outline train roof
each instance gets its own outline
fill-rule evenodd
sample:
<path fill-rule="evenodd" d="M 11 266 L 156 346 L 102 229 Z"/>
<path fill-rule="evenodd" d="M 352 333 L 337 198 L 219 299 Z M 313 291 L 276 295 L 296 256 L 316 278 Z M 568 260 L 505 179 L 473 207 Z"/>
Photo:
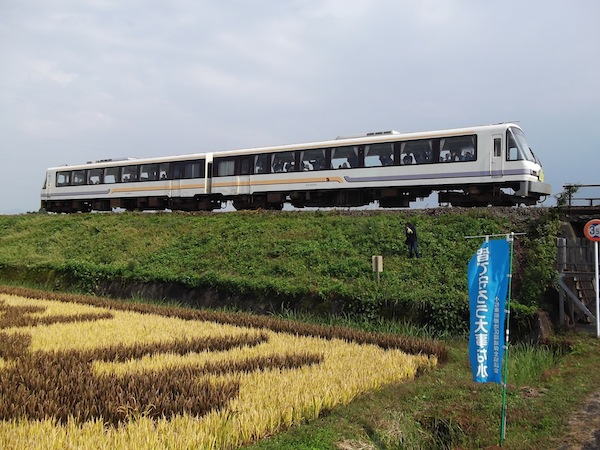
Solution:
<path fill-rule="evenodd" d="M 400 140 L 410 140 L 459 135 L 473 134 L 479 132 L 505 130 L 510 127 L 521 128 L 515 122 L 505 122 L 489 125 L 480 125 L 471 127 L 415 132 L 399 132 L 394 130 L 378 132 L 371 132 L 358 135 L 346 136 L 339 136 L 330 140 L 272 146 L 210 151 L 159 157 L 141 158 L 131 158 L 103 159 L 91 162 L 71 165 L 67 164 L 50 168 L 47 170 L 62 170 L 69 169 L 74 170 L 100 167 L 121 166 L 125 163 L 136 164 L 148 164 L 169 161 L 186 161 L 192 159 L 202 158 L 208 155 L 229 156 L 240 155 L 252 153 L 262 153 L 308 149 L 338 147 L 371 143 L 379 143 L 392 142 Z"/>

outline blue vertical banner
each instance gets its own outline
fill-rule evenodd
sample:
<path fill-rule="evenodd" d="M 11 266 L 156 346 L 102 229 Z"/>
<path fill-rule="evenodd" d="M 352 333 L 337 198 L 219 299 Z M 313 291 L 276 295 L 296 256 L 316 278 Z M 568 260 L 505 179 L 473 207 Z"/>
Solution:
<path fill-rule="evenodd" d="M 473 377 L 475 382 L 491 382 L 502 383 L 502 365 L 504 353 L 506 306 L 510 269 L 510 246 L 508 240 L 491 240 L 482 244 L 470 261 L 468 267 L 468 279 L 470 314 L 470 327 L 469 354 Z"/>

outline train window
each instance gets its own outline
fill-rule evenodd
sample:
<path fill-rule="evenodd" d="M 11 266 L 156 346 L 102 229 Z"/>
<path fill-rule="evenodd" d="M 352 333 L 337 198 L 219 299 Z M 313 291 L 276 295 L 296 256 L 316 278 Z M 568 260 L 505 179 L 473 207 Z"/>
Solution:
<path fill-rule="evenodd" d="M 272 156 L 272 173 L 287 172 L 292 172 L 296 171 L 295 160 L 295 152 L 282 152 L 280 153 L 274 153 Z"/>
<path fill-rule="evenodd" d="M 122 168 L 121 177 L 121 181 L 124 182 L 134 182 L 138 181 L 138 167 L 137 165 L 134 165 L 130 166 L 123 166 Z"/>
<path fill-rule="evenodd" d="M 252 174 L 253 164 L 253 158 L 250 156 L 241 156 L 238 161 L 239 163 L 239 174 L 242 175 L 248 175 Z"/>
<path fill-rule="evenodd" d="M 350 146 L 348 147 L 341 147 L 332 149 L 331 164 L 331 168 L 338 169 L 351 168 L 359 166 L 359 146 Z"/>
<path fill-rule="evenodd" d="M 174 164 L 173 165 L 173 171 L 172 175 L 173 179 L 180 179 L 184 178 L 184 176 L 185 162 L 178 162 Z"/>
<path fill-rule="evenodd" d="M 507 143 L 508 145 L 507 160 L 513 161 L 518 160 L 523 160 L 534 161 L 536 160 L 527 143 L 523 132 L 517 128 L 512 127 L 507 130 Z"/>
<path fill-rule="evenodd" d="M 499 138 L 494 138 L 493 142 L 494 148 L 494 157 L 501 157 L 501 139 Z"/>
<path fill-rule="evenodd" d="M 88 171 L 88 175 L 87 184 L 91 185 L 100 184 L 102 183 L 103 169 L 101 168 L 97 168 L 95 169 L 91 169 Z"/>
<path fill-rule="evenodd" d="M 185 163 L 184 170 L 184 178 L 188 179 L 195 178 L 200 178 L 204 176 L 204 161 L 191 161 Z"/>
<path fill-rule="evenodd" d="M 432 163 L 432 140 L 418 140 L 416 141 L 411 141 L 403 142 L 401 146 L 401 165 L 416 164 Z"/>
<path fill-rule="evenodd" d="M 70 171 L 68 172 L 57 172 L 56 177 L 56 186 L 60 187 L 61 186 L 67 186 L 71 184 L 71 173 Z"/>
<path fill-rule="evenodd" d="M 231 176 L 235 174 L 235 158 L 230 158 L 228 159 L 219 159 L 215 160 L 215 171 L 214 175 L 218 177 L 227 176 Z"/>
<path fill-rule="evenodd" d="M 392 143 L 382 143 L 380 144 L 374 144 L 365 146 L 365 167 L 385 166 L 389 166 L 394 164 L 394 151 Z"/>
<path fill-rule="evenodd" d="M 73 171 L 72 178 L 72 185 L 81 185 L 85 184 L 86 180 L 85 174 L 85 170 L 75 170 L 77 171 Z"/>
<path fill-rule="evenodd" d="M 161 163 L 159 166 L 159 174 L 160 180 L 166 180 L 170 178 L 170 163 Z"/>
<path fill-rule="evenodd" d="M 314 149 L 312 150 L 307 150 L 301 151 L 300 163 L 303 171 L 322 170 L 326 169 L 326 149 Z"/>
<path fill-rule="evenodd" d="M 458 137 L 453 137 L 441 139 L 440 152 L 439 160 L 442 162 L 469 161 L 476 159 L 476 143 L 475 136 L 456 136 Z"/>
<path fill-rule="evenodd" d="M 268 154 L 259 154 L 261 155 L 256 155 L 254 158 L 254 173 L 257 174 L 269 173 L 269 163 L 270 155 Z"/>
<path fill-rule="evenodd" d="M 173 164 L 173 173 L 172 175 L 173 179 L 185 179 L 200 178 L 204 176 L 204 161 L 186 161 Z"/>
<path fill-rule="evenodd" d="M 158 179 L 158 164 L 144 164 L 140 166 L 140 181 L 154 181 Z"/>
<path fill-rule="evenodd" d="M 120 167 L 109 167 L 105 169 L 104 178 L 104 183 L 107 184 L 113 184 L 117 182 L 120 180 L 119 171 Z"/>

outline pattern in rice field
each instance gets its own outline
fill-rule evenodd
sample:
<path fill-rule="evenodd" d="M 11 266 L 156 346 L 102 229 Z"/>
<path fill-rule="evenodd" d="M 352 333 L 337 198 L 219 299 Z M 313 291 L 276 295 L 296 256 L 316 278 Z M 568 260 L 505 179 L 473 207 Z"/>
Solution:
<path fill-rule="evenodd" d="M 0 286 L 0 448 L 57 449 L 69 448 L 118 450 L 132 448 L 179 448 L 234 449 L 316 417 L 363 394 L 388 384 L 406 381 L 436 366 L 437 362 L 447 357 L 447 350 L 438 342 L 398 335 L 372 333 L 354 329 L 301 323 L 275 317 L 147 304 L 94 297 Z"/>
<path fill-rule="evenodd" d="M 320 362 L 322 355 L 300 354 L 268 355 L 237 361 L 204 364 L 198 367 L 192 366 L 173 368 L 146 373 L 117 376 L 110 374 L 94 375 L 93 366 L 94 361 L 120 362 L 161 353 L 185 354 L 206 351 L 226 351 L 235 347 L 258 345 L 269 338 L 264 334 L 184 339 L 169 343 L 121 345 L 84 351 L 69 350 L 52 352 L 42 351 L 29 352 L 30 335 L 0 333 L 0 356 L 13 362 L 6 370 L 0 371 L 0 419 L 26 418 L 36 420 L 52 417 L 64 424 L 73 417 L 78 423 L 101 418 L 106 424 L 117 425 L 139 415 L 154 418 L 167 418 L 184 413 L 200 416 L 209 411 L 221 408 L 238 393 L 239 383 L 232 381 L 197 380 L 204 375 L 254 371 L 272 368 L 287 369 Z M 11 306 L 0 303 L 0 312 L 4 312 L 0 324 L 2 328 L 103 319 L 113 316 L 108 314 L 48 317 L 33 317 L 32 314 L 44 312 L 45 307 Z"/>

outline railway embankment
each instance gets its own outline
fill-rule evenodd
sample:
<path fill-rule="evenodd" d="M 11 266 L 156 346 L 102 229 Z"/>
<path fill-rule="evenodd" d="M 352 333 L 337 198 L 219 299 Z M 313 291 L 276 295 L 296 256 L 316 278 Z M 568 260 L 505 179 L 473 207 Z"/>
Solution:
<path fill-rule="evenodd" d="M 200 307 L 226 307 L 265 313 L 286 310 L 306 311 L 316 314 L 348 314 L 371 320 L 384 316 L 428 326 L 440 333 L 464 331 L 468 326 L 467 263 L 482 241 L 465 237 L 519 232 L 514 245 L 512 296 L 514 328 L 525 334 L 534 328 L 538 311 L 553 315 L 556 307 L 556 238 L 560 228 L 560 219 L 555 210 L 546 208 L 437 208 L 421 210 L 383 211 L 324 211 L 201 213 L 138 213 L 61 215 L 43 214 L 0 216 L 0 281 L 55 290 L 81 292 L 123 298 L 142 298 L 173 301 Z M 407 222 L 416 224 L 422 258 L 409 258 L 405 243 L 403 224 Z M 383 256 L 383 269 L 378 282 L 373 272 L 371 258 L 375 255 Z"/>

